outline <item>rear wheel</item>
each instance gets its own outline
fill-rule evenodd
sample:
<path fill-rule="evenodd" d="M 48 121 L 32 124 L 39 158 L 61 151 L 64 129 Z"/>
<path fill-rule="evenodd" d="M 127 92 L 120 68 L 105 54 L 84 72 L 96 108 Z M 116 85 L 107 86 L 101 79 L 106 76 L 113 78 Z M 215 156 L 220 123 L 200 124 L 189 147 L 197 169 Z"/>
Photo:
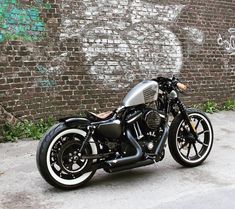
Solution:
<path fill-rule="evenodd" d="M 88 159 L 82 159 L 81 155 L 97 154 L 97 149 L 94 143 L 92 143 L 92 138 L 89 144 L 84 149 L 83 153 L 80 153 L 79 150 L 86 135 L 86 132 L 82 130 L 73 128 L 68 128 L 62 124 L 60 124 L 53 127 L 46 133 L 44 137 L 40 142 L 38 146 L 37 155 L 37 162 L 38 168 L 41 174 L 46 181 L 50 184 L 56 187 L 67 189 L 76 188 L 81 186 L 88 182 L 94 174 L 96 170 L 86 172 L 91 166 L 94 160 Z"/>
<path fill-rule="evenodd" d="M 188 167 L 193 167 L 198 165 L 202 163 L 208 156 L 211 150 L 213 143 L 213 131 L 211 123 L 209 119 L 206 114 L 198 110 L 194 109 L 188 109 L 187 112 L 192 125 L 197 133 L 198 139 L 195 140 L 194 135 L 190 132 L 190 128 L 181 115 L 176 116 L 171 125 L 168 138 L 168 143 L 171 154 L 176 161 L 182 165 Z"/>

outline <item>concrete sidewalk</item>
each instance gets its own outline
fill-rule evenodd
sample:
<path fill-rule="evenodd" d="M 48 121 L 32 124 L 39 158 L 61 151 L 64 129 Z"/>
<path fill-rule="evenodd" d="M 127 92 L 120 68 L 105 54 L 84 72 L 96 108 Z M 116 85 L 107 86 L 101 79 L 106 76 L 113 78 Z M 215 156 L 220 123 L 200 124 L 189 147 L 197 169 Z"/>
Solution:
<path fill-rule="evenodd" d="M 59 209 L 66 208 L 73 208 L 84 209 L 88 208 L 103 209 L 132 209 L 179 209 L 208 209 L 235 208 L 235 112 L 220 112 L 209 116 L 212 122 L 214 129 L 214 146 L 209 157 L 203 165 L 195 168 L 183 168 L 173 160 L 167 148 L 165 159 L 160 163 L 141 168 L 114 174 L 108 174 L 100 170 L 96 174 L 87 186 L 81 189 L 70 191 L 63 191 L 53 188 L 42 179 L 37 169 L 36 165 L 35 154 L 38 141 L 21 141 L 17 143 L 12 143 L 0 144 L 0 209 L 28 209 L 55 208 Z"/>

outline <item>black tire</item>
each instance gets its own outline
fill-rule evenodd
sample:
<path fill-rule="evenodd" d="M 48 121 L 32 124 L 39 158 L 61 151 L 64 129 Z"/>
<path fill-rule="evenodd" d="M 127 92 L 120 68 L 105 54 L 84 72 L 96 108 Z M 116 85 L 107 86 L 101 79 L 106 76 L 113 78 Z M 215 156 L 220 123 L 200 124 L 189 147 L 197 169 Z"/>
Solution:
<path fill-rule="evenodd" d="M 66 132 L 68 134 L 76 133 L 74 134 L 80 133 L 81 135 L 86 132 L 79 129 L 69 128 L 67 127 L 62 123 L 54 125 L 51 129 L 49 129 L 41 140 L 38 145 L 36 156 L 36 160 L 38 169 L 40 172 L 43 178 L 51 185 L 58 188 L 63 189 L 74 189 L 82 186 L 88 182 L 92 177 L 95 174 L 96 170 L 90 171 L 92 172 L 85 173 L 75 177 L 75 174 L 70 174 L 73 175 L 73 179 L 64 179 L 60 175 L 56 174 L 56 172 L 55 168 L 52 168 L 52 164 L 49 165 L 48 162 L 50 162 L 51 156 L 51 152 L 49 151 L 53 149 L 53 146 L 58 146 L 56 145 L 52 145 L 58 143 L 57 140 L 58 141 L 63 137 L 61 136 L 66 136 Z M 97 150 L 95 145 L 96 144 L 92 143 L 92 149 L 91 146 L 86 146 L 88 151 L 93 154 L 97 154 Z M 88 169 L 88 166 L 91 166 L 93 160 L 89 160 L 84 163 L 85 165 L 84 169 Z M 66 176 L 66 172 L 62 171 L 63 175 Z M 71 140 L 68 140 L 67 143 L 71 143 Z M 62 144 L 61 146 L 58 150 L 62 149 Z M 61 162 L 65 162 L 62 159 L 61 157 Z M 75 141 L 74 139 L 75 143 L 77 143 L 76 139 Z M 85 177 L 84 179 L 84 175 L 86 175 Z M 76 175 L 78 175 L 77 172 Z M 63 153 L 64 154 L 65 150 Z"/>
<path fill-rule="evenodd" d="M 191 108 L 186 110 L 189 117 L 193 120 L 197 120 L 195 127 L 199 138 L 203 133 L 203 141 L 200 139 L 195 142 L 190 141 L 188 136 L 190 133 L 189 129 L 183 118 L 181 114 L 178 114 L 174 119 L 171 124 L 168 137 L 168 144 L 170 152 L 175 161 L 182 165 L 186 167 L 194 167 L 200 165 L 208 156 L 211 150 L 213 143 L 213 129 L 210 121 L 206 114 L 201 111 L 196 109 Z M 190 156 L 191 148 L 195 154 L 194 156 Z M 197 131 L 200 125 L 202 130 L 201 132 Z M 184 149 L 186 152 L 186 154 L 183 153 Z M 200 150 L 197 148 L 201 146 Z M 199 124 L 197 126 L 197 123 L 201 123 Z"/>

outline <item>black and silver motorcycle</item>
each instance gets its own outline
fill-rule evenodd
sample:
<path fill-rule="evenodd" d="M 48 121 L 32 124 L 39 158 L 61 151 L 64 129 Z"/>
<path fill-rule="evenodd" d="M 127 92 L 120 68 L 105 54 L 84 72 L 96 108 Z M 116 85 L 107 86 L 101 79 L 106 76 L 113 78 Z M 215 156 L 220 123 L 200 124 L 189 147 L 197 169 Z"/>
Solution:
<path fill-rule="evenodd" d="M 104 171 L 111 173 L 148 165 L 160 161 L 164 158 L 165 146 L 168 137 L 168 145 L 173 158 L 182 165 L 188 167 L 193 167 L 202 163 L 208 156 L 212 147 L 213 141 L 213 131 L 211 123 L 207 116 L 202 112 L 196 109 L 187 109 L 178 97 L 178 93 L 186 90 L 186 86 L 175 77 L 171 78 L 158 77 L 157 79 L 149 80 L 145 80 L 136 85 L 124 98 L 121 106 L 113 111 L 104 113 L 97 115 L 87 111 L 87 117 L 82 118 L 78 117 L 73 117 L 61 119 L 58 124 L 54 125 L 44 136 L 39 143 L 37 151 L 37 162 L 38 168 L 41 174 L 46 181 L 53 186 L 66 189 L 75 188 L 83 185 L 88 182 L 95 173 L 97 169 L 104 169 Z M 169 127 L 169 120 L 171 114 L 174 117 Z"/>

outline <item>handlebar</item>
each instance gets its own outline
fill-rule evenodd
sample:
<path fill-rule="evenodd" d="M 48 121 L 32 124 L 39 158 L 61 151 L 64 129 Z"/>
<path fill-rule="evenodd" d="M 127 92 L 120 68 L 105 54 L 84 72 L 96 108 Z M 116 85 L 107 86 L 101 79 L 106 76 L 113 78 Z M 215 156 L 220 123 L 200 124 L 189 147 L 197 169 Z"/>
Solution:
<path fill-rule="evenodd" d="M 179 81 L 179 79 L 177 79 L 177 78 L 173 76 L 170 80 L 170 78 L 160 77 L 159 77 L 155 79 L 152 79 L 159 83 L 163 84 L 163 86 L 170 90 L 171 87 L 172 89 L 172 87 L 177 89 L 181 92 L 183 92 L 187 90 L 187 86 Z"/>

